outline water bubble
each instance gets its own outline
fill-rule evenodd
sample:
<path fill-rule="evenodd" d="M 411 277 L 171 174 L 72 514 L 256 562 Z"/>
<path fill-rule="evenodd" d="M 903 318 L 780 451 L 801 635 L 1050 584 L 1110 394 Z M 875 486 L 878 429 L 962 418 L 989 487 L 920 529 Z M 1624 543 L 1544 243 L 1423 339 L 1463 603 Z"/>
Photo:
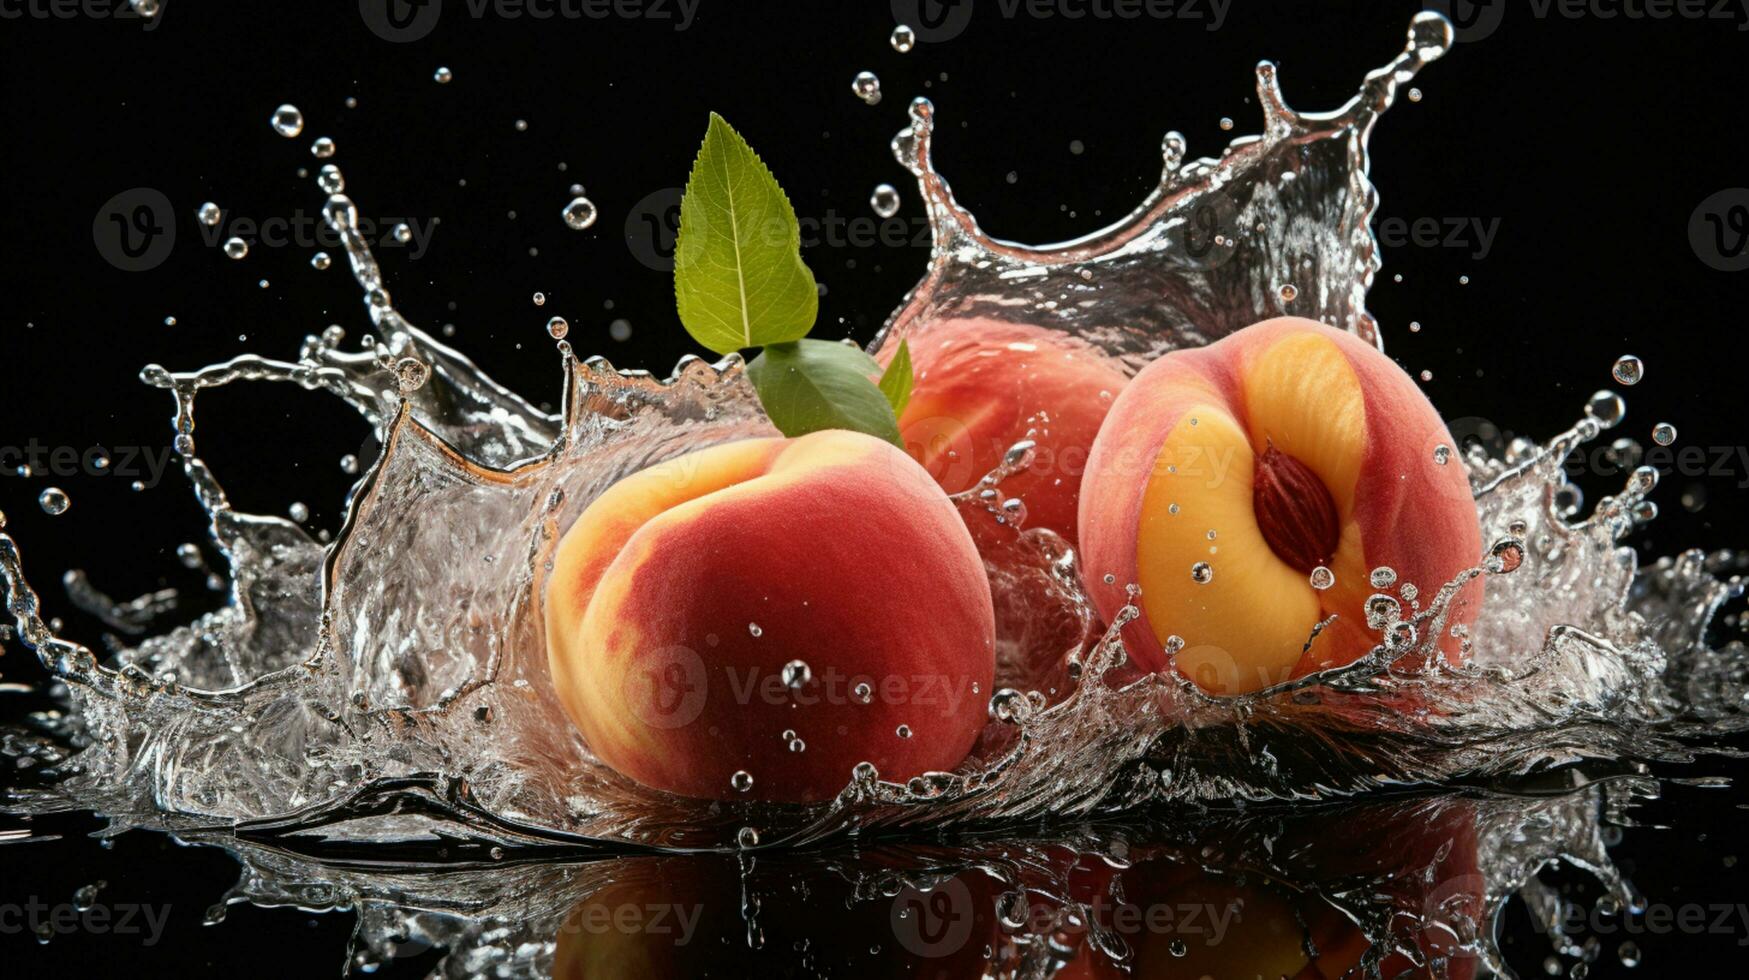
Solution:
<path fill-rule="evenodd" d="M 731 787 L 738 792 L 744 793 L 750 791 L 753 785 L 753 777 L 746 770 L 737 770 L 730 778 Z"/>
<path fill-rule="evenodd" d="M 1506 538 L 1497 542 L 1491 547 L 1489 566 L 1491 570 L 1502 573 L 1514 572 L 1522 563 L 1524 558 L 1524 550 L 1522 542 L 1514 538 Z"/>
<path fill-rule="evenodd" d="M 311 153 L 320 160 L 332 157 L 336 150 L 335 142 L 329 137 L 322 137 L 315 140 L 311 147 Z"/>
<path fill-rule="evenodd" d="M 1279 287 L 1278 294 L 1283 303 L 1288 303 L 1294 301 L 1297 297 L 1298 293 L 1297 288 L 1294 284 L 1284 284 Z"/>
<path fill-rule="evenodd" d="M 899 192 L 890 184 L 882 183 L 875 188 L 870 199 L 870 206 L 878 216 L 884 218 L 891 218 L 898 212 L 901 202 Z"/>
<path fill-rule="evenodd" d="M 156 17 L 161 11 L 162 7 L 161 0 L 129 0 L 129 4 L 140 17 L 148 19 Z"/>
<path fill-rule="evenodd" d="M 746 826 L 739 829 L 737 836 L 737 844 L 743 848 L 751 848 L 757 846 L 760 841 L 760 834 L 754 827 Z"/>
<path fill-rule="evenodd" d="M 349 475 L 356 475 L 360 470 L 360 464 L 357 456 L 348 454 L 341 457 L 339 464 L 342 471 Z"/>
<path fill-rule="evenodd" d="M 216 203 L 209 201 L 201 204 L 197 211 L 198 220 L 204 225 L 210 227 L 216 227 L 222 219 L 222 210 Z"/>
<path fill-rule="evenodd" d="M 781 671 L 781 679 L 785 686 L 791 689 L 798 689 L 809 683 L 812 678 L 811 669 L 805 661 L 798 659 L 794 659 L 785 664 Z"/>
<path fill-rule="evenodd" d="M 41 510 L 50 515 L 57 516 L 66 512 L 70 506 L 70 498 L 64 491 L 57 487 L 48 487 L 41 492 L 38 499 Z"/>
<path fill-rule="evenodd" d="M 517 119 L 514 124 L 514 129 L 518 132 L 525 132 L 528 128 L 528 123 L 526 119 Z"/>
<path fill-rule="evenodd" d="M 763 629 L 755 622 L 749 622 L 748 629 L 751 636 L 758 638 L 763 635 Z"/>
<path fill-rule="evenodd" d="M 433 78 L 439 84 L 447 84 L 453 80 L 453 73 L 449 68 L 440 66 L 434 72 Z"/>
<path fill-rule="evenodd" d="M 317 180 L 319 188 L 328 195 L 337 195 L 343 192 L 345 187 L 344 177 L 337 166 L 330 164 L 323 166 L 319 172 Z"/>
<path fill-rule="evenodd" d="M 1401 619 L 1401 606 L 1394 597 L 1381 593 L 1376 593 L 1368 597 L 1365 606 L 1366 622 L 1370 629 L 1382 630 Z"/>
<path fill-rule="evenodd" d="M 629 320 L 621 318 L 612 321 L 609 326 L 609 335 L 613 340 L 621 342 L 628 340 L 633 332 Z"/>
<path fill-rule="evenodd" d="M 398 223 L 392 228 L 391 233 L 395 240 L 402 243 L 406 243 L 411 241 L 413 236 L 409 225 L 405 223 Z"/>
<path fill-rule="evenodd" d="M 173 327 L 177 325 L 177 318 L 172 315 L 170 316 L 166 316 L 163 321 L 164 326 L 169 327 Z"/>
<path fill-rule="evenodd" d="M 584 230 L 593 225 L 597 216 L 597 208 L 587 197 L 577 196 L 566 205 L 563 211 L 563 219 L 566 225 L 573 230 Z"/>
<path fill-rule="evenodd" d="M 1612 375 L 1618 383 L 1629 386 L 1637 384 L 1644 377 L 1644 369 L 1642 360 L 1637 356 L 1629 354 L 1618 358 L 1612 366 Z"/>
<path fill-rule="evenodd" d="M 890 37 L 890 43 L 893 49 L 900 53 L 908 53 L 915 47 L 915 31 L 909 25 L 899 24 L 893 30 Z"/>
<path fill-rule="evenodd" d="M 804 741 L 799 738 L 790 738 L 787 743 L 788 750 L 793 753 L 799 753 L 805 751 L 806 746 Z"/>
<path fill-rule="evenodd" d="M 1553 497 L 1553 504 L 1558 515 L 1565 518 L 1572 517 L 1578 513 L 1583 504 L 1584 495 L 1580 488 L 1572 484 L 1564 484 L 1556 488 Z"/>
<path fill-rule="evenodd" d="M 1626 408 L 1624 400 L 1616 393 L 1606 390 L 1599 390 L 1592 395 L 1585 409 L 1586 414 L 1605 428 L 1610 428 L 1620 423 L 1625 414 Z"/>
<path fill-rule="evenodd" d="M 331 265 L 331 257 L 324 251 L 318 251 L 311 258 L 310 263 L 313 268 L 320 271 L 328 269 Z"/>
<path fill-rule="evenodd" d="M 554 316 L 547 323 L 546 328 L 549 335 L 556 340 L 563 340 L 568 333 L 569 326 L 564 317 Z"/>
<path fill-rule="evenodd" d="M 1433 374 L 1431 370 L 1424 369 L 1419 372 L 1419 378 L 1424 382 L 1431 381 L 1433 377 Z"/>
<path fill-rule="evenodd" d="M 1444 466 L 1450 461 L 1452 454 L 1452 448 L 1444 443 L 1438 445 L 1434 448 L 1432 457 L 1434 462 L 1438 465 Z"/>
<path fill-rule="evenodd" d="M 1196 562 L 1191 569 L 1191 579 L 1198 584 L 1207 584 L 1212 580 L 1213 574 L 1213 570 L 1210 564 L 1206 562 Z"/>
<path fill-rule="evenodd" d="M 395 370 L 399 387 L 403 393 L 409 393 L 422 387 L 429 378 L 430 372 L 429 366 L 416 358 L 407 357 L 401 359 L 396 363 Z"/>
<path fill-rule="evenodd" d="M 247 256 L 249 249 L 248 243 L 238 237 L 231 237 L 224 244 L 223 248 L 225 255 L 234 260 L 240 260 Z"/>
<path fill-rule="evenodd" d="M 270 121 L 273 129 L 281 135 L 287 138 L 295 138 L 302 133 L 304 126 L 304 120 L 299 108 L 289 104 L 282 104 L 274 111 Z"/>
<path fill-rule="evenodd" d="M 1655 443 L 1661 446 L 1669 446 L 1677 439 L 1677 430 L 1672 424 L 1661 422 L 1655 425 L 1652 431 L 1652 437 Z"/>
<path fill-rule="evenodd" d="M 198 546 L 192 543 L 184 543 L 176 548 L 176 554 L 179 560 L 186 568 L 193 569 L 199 568 L 203 563 Z"/>
<path fill-rule="evenodd" d="M 1184 648 L 1186 641 L 1180 636 L 1176 634 L 1171 634 L 1166 639 L 1162 648 L 1167 655 L 1175 655 Z"/>
<path fill-rule="evenodd" d="M 1219 121 L 1219 127 L 1224 131 L 1229 131 L 1233 129 L 1235 125 L 1234 120 L 1229 117 L 1222 117 Z"/>
<path fill-rule="evenodd" d="M 1080 155 L 1084 153 L 1085 147 L 1083 141 L 1076 139 L 1069 142 L 1069 152 L 1073 155 Z"/>
<path fill-rule="evenodd" d="M 873 697 L 873 691 L 871 685 L 866 682 L 860 682 L 854 686 L 852 693 L 853 699 L 862 704 L 867 704 L 871 702 Z"/>
<path fill-rule="evenodd" d="M 295 522 L 301 523 L 306 521 L 310 518 L 310 513 L 307 505 L 301 502 L 293 502 L 288 509 L 288 513 L 291 519 Z"/>
<path fill-rule="evenodd" d="M 909 725 L 902 724 L 896 727 L 895 733 L 898 738 L 905 739 L 911 738 L 913 733 Z"/>
<path fill-rule="evenodd" d="M 1335 576 L 1332 570 L 1324 566 L 1317 566 L 1310 572 L 1309 581 L 1314 589 L 1321 591 L 1331 588 L 1335 582 Z"/>
<path fill-rule="evenodd" d="M 1369 578 L 1371 585 L 1378 590 L 1388 588 L 1396 582 L 1397 576 L 1395 570 L 1387 566 L 1379 566 L 1371 571 Z"/>
<path fill-rule="evenodd" d="M 882 100 L 879 78 L 871 72 L 864 71 L 858 73 L 853 80 L 851 88 L 854 94 L 868 105 L 876 105 Z"/>
<path fill-rule="evenodd" d="M 532 296 L 532 301 L 535 306 L 544 306 L 547 298 L 543 292 L 535 292 Z"/>
<path fill-rule="evenodd" d="M 1633 968 L 1638 966 L 1641 961 L 1641 951 L 1635 942 L 1629 940 L 1623 942 L 1618 948 L 1618 956 L 1624 967 Z"/>

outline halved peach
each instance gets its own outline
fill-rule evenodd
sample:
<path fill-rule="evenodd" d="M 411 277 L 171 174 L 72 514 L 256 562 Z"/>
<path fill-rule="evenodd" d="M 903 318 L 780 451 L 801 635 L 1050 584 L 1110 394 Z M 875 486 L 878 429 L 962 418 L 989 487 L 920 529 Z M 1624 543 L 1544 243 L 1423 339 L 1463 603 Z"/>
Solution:
<path fill-rule="evenodd" d="M 1080 518 L 1085 571 L 1099 611 L 1109 619 L 1126 603 L 1126 585 L 1140 585 L 1140 616 L 1125 629 L 1125 645 L 1140 665 L 1157 671 L 1169 663 L 1211 693 L 1243 693 L 1356 660 L 1381 642 L 1380 624 L 1394 602 L 1406 626 L 1414 608 L 1481 559 L 1478 514 L 1452 440 L 1437 412 L 1411 379 L 1386 355 L 1349 334 L 1306 319 L 1280 318 L 1250 326 L 1207 347 L 1170 352 L 1141 372 L 1118 398 L 1095 443 L 1081 491 Z M 1482 598 L 1479 578 L 1468 586 L 1444 626 L 1469 622 Z M 1460 643 L 1442 634 L 1441 648 L 1449 658 L 1459 656 Z"/>

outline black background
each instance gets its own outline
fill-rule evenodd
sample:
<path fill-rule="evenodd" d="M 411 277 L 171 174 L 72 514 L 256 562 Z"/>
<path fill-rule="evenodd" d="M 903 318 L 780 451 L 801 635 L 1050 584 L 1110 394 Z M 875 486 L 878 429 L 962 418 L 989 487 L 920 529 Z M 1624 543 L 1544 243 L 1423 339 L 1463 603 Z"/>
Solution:
<path fill-rule="evenodd" d="M 1173 18 L 1006 17 L 998 0 L 979 0 L 959 37 L 899 55 L 887 43 L 895 18 L 888 2 L 702 2 L 683 31 L 672 0 L 660 18 L 476 17 L 452 0 L 427 36 L 394 44 L 372 32 L 355 2 L 283 4 L 170 1 L 152 29 L 95 1 L 61 17 L 50 0 L 0 0 L 0 340 L 0 445 L 165 449 L 170 399 L 134 381 L 146 362 L 183 370 L 249 351 L 293 359 L 303 336 L 339 322 L 354 341 L 370 324 L 344 262 L 313 271 L 313 245 L 257 246 L 239 263 L 202 235 L 194 208 L 213 199 L 234 219 L 319 218 L 320 192 L 296 170 L 337 163 L 364 218 L 437 223 L 424 254 L 379 250 L 396 305 L 428 330 L 455 323 L 454 343 L 499 380 L 536 401 L 557 401 L 559 365 L 543 323 L 563 314 L 578 350 L 663 374 L 693 346 L 675 320 L 669 275 L 639 260 L 653 249 L 636 208 L 648 195 L 682 185 L 709 111 L 722 112 L 766 158 L 802 215 L 828 230 L 804 255 L 826 289 L 818 335 L 869 338 L 923 272 L 927 247 L 846 243 L 829 229 L 872 220 L 867 198 L 878 182 L 898 186 L 916 243 L 917 191 L 886 148 L 916 94 L 938 107 L 937 163 L 989 232 L 1033 243 L 1076 237 L 1126 214 L 1158 179 L 1160 135 L 1178 128 L 1199 157 L 1258 127 L 1252 65 L 1271 58 L 1296 109 L 1334 109 L 1399 49 L 1416 3 L 1291 3 L 1233 0 L 1216 30 L 1208 0 Z M 1433 371 L 1425 390 L 1448 418 L 1479 417 L 1538 438 L 1570 425 L 1617 355 L 1634 351 L 1648 362 L 1620 433 L 1645 442 L 1655 420 L 1675 423 L 1685 443 L 1730 458 L 1721 472 L 1671 476 L 1657 494 L 1665 515 L 1638 543 L 1651 554 L 1746 540 L 1740 326 L 1745 275 L 1709 269 L 1689 241 L 1690 214 L 1714 192 L 1744 185 L 1748 17 L 1645 19 L 1602 1 L 1573 16 L 1512 3 L 1488 36 L 1463 43 L 1416 81 L 1426 97 L 1388 112 L 1371 141 L 1382 219 L 1499 222 L 1492 247 L 1390 246 L 1371 300 L 1391 353 L 1411 372 Z M 199 918 L 232 877 L 226 859 L 134 833 L 106 851 L 81 842 L 0 847 L 6 900 L 64 901 L 78 885 L 105 878 L 104 900 L 172 902 L 168 937 L 151 950 L 121 937 L 0 937 L 8 969 L 127 961 L 136 971 L 332 973 L 342 964 L 349 918 L 238 908 L 225 925 L 201 930 Z M 200 537 L 200 514 L 175 469 L 141 493 L 128 475 L 0 476 L 0 502 L 45 602 L 87 641 L 99 627 L 69 610 L 55 579 L 79 566 L 118 598 L 173 585 L 202 602 L 200 578 L 175 562 L 175 545 Z M 199 444 L 240 509 L 282 513 L 294 499 L 310 506 L 313 527 L 335 528 L 347 477 L 337 460 L 365 444 L 366 427 L 328 397 L 284 386 L 228 389 L 202 397 Z M 1648 894 L 1672 903 L 1749 901 L 1742 872 L 1726 870 L 1741 792 L 1679 790 L 1670 831 L 1631 832 L 1622 849 Z M 93 229 L 112 197 L 134 188 L 154 188 L 170 201 L 177 238 L 167 259 L 148 271 L 123 271 L 107 260 Z M 1743 935 L 1666 938 L 1668 950 L 1741 964 Z M 601 210 L 593 229 L 574 233 L 558 217 L 576 182 Z M 267 118 L 282 101 L 301 107 L 308 125 L 296 141 L 274 135 Z M 880 75 L 886 98 L 871 108 L 851 95 L 850 78 L 864 68 Z M 65 516 L 44 515 L 35 498 L 49 484 L 73 497 Z M 16 647 L 0 663 L 9 682 L 39 676 Z M 1544 946 L 1519 941 L 1522 972 L 1539 971 Z M 331 162 L 307 152 L 318 135 L 339 144 Z M 1643 971 L 1669 968 L 1653 936 Z M 1621 478 L 1584 475 L 1593 499 Z M 1616 972 L 1612 942 L 1592 976 Z M 631 323 L 630 340 L 609 338 L 617 318 Z M 28 700 L 1 694 L 9 718 Z"/>

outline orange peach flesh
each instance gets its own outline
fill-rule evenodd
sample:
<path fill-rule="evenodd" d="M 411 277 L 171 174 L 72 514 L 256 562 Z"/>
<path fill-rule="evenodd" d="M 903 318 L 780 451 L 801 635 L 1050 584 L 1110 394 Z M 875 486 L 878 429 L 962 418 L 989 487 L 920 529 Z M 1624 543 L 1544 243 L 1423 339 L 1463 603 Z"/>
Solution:
<path fill-rule="evenodd" d="M 1243 693 L 1357 659 L 1380 642 L 1363 617 L 1371 568 L 1389 566 L 1426 599 L 1481 557 L 1478 520 L 1461 465 L 1435 463 L 1433 448 L 1452 441 L 1438 415 L 1411 380 L 1385 356 L 1352 336 L 1311 321 L 1285 317 L 1252 326 L 1205 348 L 1173 352 L 1142 371 L 1116 403 L 1095 446 L 1081 494 L 1083 556 L 1097 606 L 1109 618 L 1125 603 L 1124 584 L 1139 584 L 1141 615 L 1125 632 L 1132 655 L 1153 670 L 1168 663 L 1212 693 Z M 1259 465 L 1273 450 L 1320 484 L 1336 516 L 1334 546 L 1324 562 L 1335 582 L 1321 591 L 1307 573 L 1308 541 L 1329 533 L 1299 534 L 1281 525 L 1284 514 L 1318 512 L 1323 502 L 1304 498 L 1260 516 L 1260 496 L 1282 493 L 1279 481 L 1259 489 Z M 1480 590 L 1474 585 L 1453 623 L 1473 617 Z M 1312 640 L 1314 626 L 1332 616 L 1337 618 Z"/>
<path fill-rule="evenodd" d="M 927 770 L 950 769 L 966 755 L 981 728 L 994 670 L 992 606 L 982 566 L 954 507 L 916 464 L 890 445 L 868 436 L 834 430 L 792 439 L 754 439 L 710 448 L 637 472 L 611 487 L 588 506 L 558 546 L 545 595 L 549 668 L 559 700 L 599 758 L 645 785 L 688 796 L 803 801 L 830 798 L 846 785 L 856 762 L 871 761 L 884 778 L 901 780 Z M 782 683 L 784 667 L 797 659 L 807 664 L 812 680 L 796 689 Z M 751 790 L 731 785 L 739 770 L 752 774 Z M 792 730 L 806 747 L 796 752 L 782 734 Z M 859 683 L 870 685 L 866 700 L 853 694 Z"/>

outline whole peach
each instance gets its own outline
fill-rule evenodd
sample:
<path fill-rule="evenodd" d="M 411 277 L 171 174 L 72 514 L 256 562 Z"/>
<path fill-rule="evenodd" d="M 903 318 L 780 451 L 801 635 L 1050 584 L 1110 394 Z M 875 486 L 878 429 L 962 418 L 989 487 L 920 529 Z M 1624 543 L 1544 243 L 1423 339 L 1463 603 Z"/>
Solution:
<path fill-rule="evenodd" d="M 708 448 L 635 473 L 612 486 L 588 506 L 559 543 L 544 596 L 548 663 L 559 700 L 602 762 L 647 786 L 691 797 L 802 802 L 829 799 L 846 786 L 857 763 L 871 762 L 883 778 L 901 781 L 925 771 L 951 769 L 965 757 L 982 728 L 994 670 L 992 601 L 982 565 L 956 509 L 918 465 L 888 443 L 856 432 L 824 431 L 793 439 L 754 439 Z"/>
<path fill-rule="evenodd" d="M 1091 346 L 1059 331 L 980 318 L 944 321 L 928 325 L 910 342 L 915 381 L 912 395 L 899 421 L 906 448 L 950 494 L 964 491 L 1001 464 L 1008 449 L 1025 439 L 1037 444 L 1028 468 L 1003 480 L 998 491 L 1004 499 L 1018 498 L 1026 509 L 1025 527 L 1044 527 L 1076 542 L 1078 496 L 1088 453 L 1102 421 L 1128 379 L 1115 362 Z"/>
<path fill-rule="evenodd" d="M 1082 485 L 1080 516 L 1084 567 L 1098 610 L 1109 619 L 1127 602 L 1126 585 L 1140 586 L 1140 615 L 1125 628 L 1126 647 L 1141 666 L 1157 670 L 1169 663 L 1211 693 L 1251 692 L 1316 670 L 1350 663 L 1376 647 L 1391 629 L 1405 651 L 1413 645 L 1413 611 L 1481 558 L 1478 516 L 1461 462 L 1439 414 L 1411 379 L 1384 354 L 1347 333 L 1303 318 L 1279 318 L 1248 327 L 1208 346 L 1171 352 L 1141 371 L 1117 400 L 1096 441 Z M 1481 598 L 1480 578 L 1466 586 L 1438 638 L 1448 658 L 1461 654 L 1449 627 L 1473 619 Z"/>

